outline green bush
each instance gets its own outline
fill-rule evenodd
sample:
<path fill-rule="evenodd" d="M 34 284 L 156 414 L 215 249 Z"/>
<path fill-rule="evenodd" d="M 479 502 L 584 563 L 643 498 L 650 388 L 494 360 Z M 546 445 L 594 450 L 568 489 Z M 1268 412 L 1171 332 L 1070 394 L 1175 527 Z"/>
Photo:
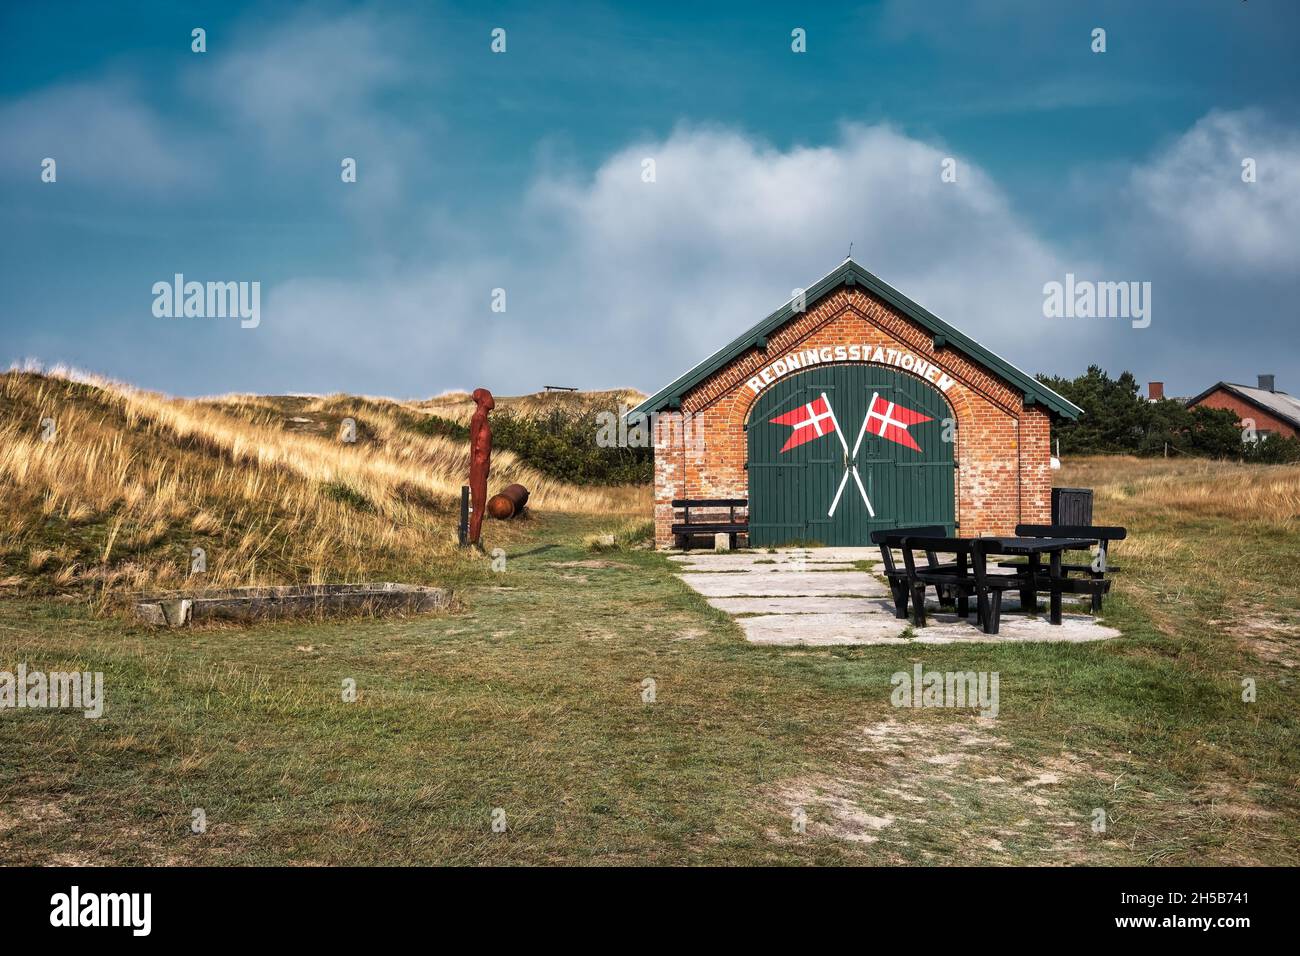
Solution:
<path fill-rule="evenodd" d="M 581 485 L 638 484 L 650 482 L 653 476 L 653 447 L 605 447 L 596 440 L 602 425 L 627 410 L 598 400 L 560 405 L 540 415 L 530 416 L 504 406 L 490 413 L 494 448 L 509 450 L 546 475 L 571 483 Z M 413 428 L 422 433 L 466 441 L 469 437 L 469 427 L 435 416 L 429 416 L 413 424 Z"/>
<path fill-rule="evenodd" d="M 575 484 L 636 484 L 649 482 L 653 475 L 653 448 L 603 446 L 596 440 L 602 424 L 601 413 L 616 416 L 621 413 L 617 406 L 606 407 L 595 401 L 581 405 L 558 407 L 537 418 L 507 410 L 492 413 L 494 443 L 521 456 L 532 466 L 553 477 Z"/>

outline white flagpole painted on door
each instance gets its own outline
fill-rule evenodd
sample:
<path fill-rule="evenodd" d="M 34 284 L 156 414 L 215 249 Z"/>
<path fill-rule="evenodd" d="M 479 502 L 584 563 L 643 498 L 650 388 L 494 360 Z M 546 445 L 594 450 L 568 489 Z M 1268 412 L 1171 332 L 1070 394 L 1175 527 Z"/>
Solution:
<path fill-rule="evenodd" d="M 831 412 L 832 421 L 835 426 L 835 431 L 842 445 L 845 455 L 849 454 L 848 446 L 833 409 L 825 393 L 821 392 L 821 397 L 827 408 Z M 838 505 L 848 478 L 847 468 L 838 487 L 828 512 L 828 517 L 833 516 Z"/>
<path fill-rule="evenodd" d="M 867 427 L 867 419 L 865 419 L 858 435 L 851 453 L 840 429 L 829 402 L 823 392 L 822 397 L 832 415 L 832 420 L 836 426 L 836 432 L 841 435 L 841 442 L 845 453 L 849 460 L 828 512 L 828 517 L 833 517 L 837 508 L 851 473 L 870 516 L 875 517 L 874 509 L 866 492 L 856 465 L 856 458 Z M 877 393 L 873 393 L 873 404 Z"/>

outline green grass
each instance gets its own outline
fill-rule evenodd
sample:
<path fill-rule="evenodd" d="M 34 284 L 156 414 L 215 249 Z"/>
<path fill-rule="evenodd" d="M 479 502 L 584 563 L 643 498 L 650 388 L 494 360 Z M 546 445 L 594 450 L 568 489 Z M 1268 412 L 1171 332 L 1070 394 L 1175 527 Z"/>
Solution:
<path fill-rule="evenodd" d="M 322 484 L 321 488 L 323 493 L 329 498 L 349 505 L 359 511 L 372 512 L 376 510 L 373 502 L 363 494 L 344 482 L 338 481 L 330 481 Z"/>
<path fill-rule="evenodd" d="M 444 616 L 156 631 L 56 600 L 0 601 L 0 669 L 103 670 L 108 708 L 98 722 L 68 712 L 0 711 L 0 848 L 13 863 L 639 864 L 896 863 L 1300 863 L 1296 687 L 1290 669 L 1256 659 L 1215 625 L 1234 596 L 1195 568 L 1123 559 L 1125 585 L 1107 604 L 1107 618 L 1125 637 L 1097 644 L 775 648 L 747 645 L 733 623 L 678 581 L 664 556 L 633 547 L 630 530 L 615 549 L 594 553 L 587 543 L 604 519 L 537 515 L 508 547 L 506 569 L 492 575 L 487 555 L 461 576 L 466 610 Z M 1002 713 L 992 721 L 965 712 L 892 708 L 890 675 L 920 660 L 927 669 L 999 671 Z M 1260 598 L 1262 607 L 1294 611 L 1294 570 L 1278 570 L 1300 542 L 1285 534 L 1253 541 L 1236 559 L 1241 573 L 1291 576 Z M 1260 699 L 1241 703 L 1241 677 L 1256 677 Z M 208 832 L 190 834 L 191 811 L 205 809 Z M 1105 834 L 1088 827 L 1096 807 L 1108 813 Z M 492 810 L 505 809 L 509 831 L 492 832 Z M 807 833 L 792 832 L 794 807 L 807 811 Z M 342 701 L 343 680 L 356 680 L 357 702 Z M 645 679 L 655 681 L 655 702 L 641 700 Z"/>

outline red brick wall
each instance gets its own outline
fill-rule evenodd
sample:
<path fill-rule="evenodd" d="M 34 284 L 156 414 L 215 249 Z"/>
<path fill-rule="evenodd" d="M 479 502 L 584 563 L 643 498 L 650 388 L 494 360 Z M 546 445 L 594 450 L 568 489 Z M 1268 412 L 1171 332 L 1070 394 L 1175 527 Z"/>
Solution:
<path fill-rule="evenodd" d="M 1228 409 L 1236 414 L 1240 420 L 1253 419 L 1256 432 L 1269 431 L 1284 437 L 1293 437 L 1297 435 L 1297 429 L 1289 423 L 1276 418 L 1252 404 L 1225 390 L 1219 388 L 1195 405 L 1219 409 Z"/>
<path fill-rule="evenodd" d="M 860 344 L 906 350 L 930 362 L 955 381 L 945 395 L 957 420 L 956 518 L 961 535 L 1012 534 L 1017 523 L 1050 521 L 1050 418 L 1040 406 L 1024 406 L 1022 394 L 958 350 L 947 348 L 935 351 L 931 333 L 857 287 L 843 286 L 770 336 L 766 350 L 752 349 L 683 396 L 683 410 L 696 416 L 689 427 L 702 428 L 702 442 L 685 441 L 680 413 L 660 413 L 655 430 L 655 518 L 657 547 L 671 547 L 672 498 L 747 497 L 747 441 L 744 426 L 756 396 L 746 381 L 773 361 L 798 348 Z"/>

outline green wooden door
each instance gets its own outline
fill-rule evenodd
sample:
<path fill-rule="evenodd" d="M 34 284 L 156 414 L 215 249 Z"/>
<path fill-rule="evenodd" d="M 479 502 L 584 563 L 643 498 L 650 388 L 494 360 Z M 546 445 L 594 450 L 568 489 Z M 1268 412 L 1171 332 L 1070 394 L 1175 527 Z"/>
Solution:
<path fill-rule="evenodd" d="M 866 546 L 872 530 L 936 523 L 953 533 L 955 512 L 954 434 L 949 407 L 940 393 L 924 381 L 894 369 L 868 365 L 826 365 L 781 379 L 758 398 L 747 426 L 751 547 L 763 547 L 800 542 L 839 546 Z"/>

